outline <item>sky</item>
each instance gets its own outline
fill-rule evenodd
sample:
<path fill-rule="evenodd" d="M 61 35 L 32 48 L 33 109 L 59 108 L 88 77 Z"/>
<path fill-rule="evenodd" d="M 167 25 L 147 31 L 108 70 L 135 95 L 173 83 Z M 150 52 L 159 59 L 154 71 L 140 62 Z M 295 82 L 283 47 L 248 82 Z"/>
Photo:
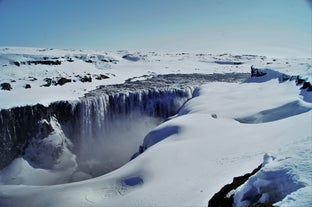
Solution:
<path fill-rule="evenodd" d="M 0 0 L 0 46 L 42 47 L 46 48 L 77 49 L 118 50 L 169 51 L 231 53 L 268 54 L 290 56 L 303 56 L 308 57 L 312 56 L 312 0 L 195 0 Z"/>

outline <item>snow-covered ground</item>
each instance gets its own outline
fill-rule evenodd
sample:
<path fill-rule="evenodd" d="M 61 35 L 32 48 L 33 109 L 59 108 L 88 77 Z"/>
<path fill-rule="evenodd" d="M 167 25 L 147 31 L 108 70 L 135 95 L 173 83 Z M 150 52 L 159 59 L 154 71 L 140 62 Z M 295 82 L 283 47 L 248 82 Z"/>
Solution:
<path fill-rule="evenodd" d="M 231 182 L 233 177 L 250 172 L 263 162 L 263 168 L 234 192 L 235 206 L 248 206 L 252 203 L 263 202 L 272 202 L 279 206 L 312 206 L 312 112 L 312 93 L 297 86 L 295 81 L 280 82 L 276 77 L 282 73 L 289 75 L 298 75 L 311 82 L 311 59 L 284 59 L 246 55 L 172 54 L 140 53 L 129 53 L 124 51 L 105 53 L 86 51 L 69 51 L 10 48 L 1 48 L 0 60 L 1 64 L 0 83 L 11 81 L 12 90 L 8 91 L 0 90 L 0 108 L 39 103 L 48 104 L 52 101 L 64 99 L 76 100 L 87 91 L 95 88 L 101 84 L 121 83 L 127 79 L 135 77 L 147 77 L 154 74 L 185 73 L 205 73 L 250 72 L 250 66 L 269 69 L 267 76 L 251 78 L 242 83 L 226 83 L 212 82 L 201 86 L 197 96 L 186 103 L 176 116 L 161 124 L 146 135 L 142 145 L 147 150 L 118 169 L 102 176 L 78 182 L 54 185 L 48 185 L 62 183 L 59 174 L 65 177 L 71 175 L 75 166 L 75 157 L 70 152 L 70 144 L 55 120 L 50 121 L 55 131 L 49 135 L 44 145 L 48 154 L 53 155 L 49 150 L 49 145 L 54 143 L 65 146 L 65 152 L 60 158 L 66 166 L 56 164 L 52 170 L 37 168 L 22 158 L 17 159 L 0 173 L 0 206 L 153 206 L 207 206 L 209 199 L 224 185 Z M 15 65 L 14 60 L 24 61 L 48 55 L 61 57 L 62 64 L 50 66 L 42 65 Z M 56 78 L 60 76 L 75 79 L 75 83 L 71 82 L 60 86 L 41 87 L 44 78 Z M 81 81 L 75 74 L 82 76 L 88 73 L 94 75 L 103 74 L 109 76 L 109 79 L 94 80 L 90 83 Z M 84 61 L 92 55 L 97 59 L 90 64 Z M 31 89 L 23 88 L 26 83 L 32 84 Z M 106 58 L 114 61 L 102 62 L 99 58 Z M 34 77 L 38 80 L 30 82 L 28 76 Z M 75 62 L 68 62 L 66 57 L 71 57 Z M 78 174 L 77 180 L 85 175 Z"/>
<path fill-rule="evenodd" d="M 87 92 L 94 89 L 100 85 L 123 83 L 127 79 L 139 80 L 144 76 L 159 74 L 194 73 L 219 73 L 244 72 L 249 73 L 251 65 L 261 68 L 268 68 L 280 71 L 289 75 L 301 75 L 307 78 L 311 81 L 312 74 L 311 69 L 312 68 L 311 59 L 304 58 L 302 59 L 279 58 L 250 55 L 210 54 L 175 53 L 175 54 L 148 52 L 141 52 L 121 51 L 113 52 L 93 51 L 28 48 L 0 47 L 0 84 L 5 83 L 9 83 L 12 89 L 10 91 L 4 90 L 0 90 L 0 108 L 10 108 L 14 106 L 32 105 L 38 103 L 46 105 L 54 101 L 61 100 L 76 100 Z M 71 81 L 58 84 L 58 82 L 61 78 L 65 78 Z M 46 88 L 47 79 L 51 79 L 51 85 Z M 54 65 L 46 65 L 51 61 Z M 27 83 L 30 88 L 26 88 Z"/>

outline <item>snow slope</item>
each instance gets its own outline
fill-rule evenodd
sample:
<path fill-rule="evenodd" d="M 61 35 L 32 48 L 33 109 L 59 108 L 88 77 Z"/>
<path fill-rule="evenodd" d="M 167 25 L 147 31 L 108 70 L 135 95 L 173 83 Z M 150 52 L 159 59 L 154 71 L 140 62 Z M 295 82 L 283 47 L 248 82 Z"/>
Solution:
<path fill-rule="evenodd" d="M 251 203 L 259 201 L 271 201 L 281 206 L 311 206 L 311 175 L 312 167 L 311 158 L 312 128 L 311 121 L 312 117 L 311 93 L 300 89 L 293 80 L 281 83 L 275 78 L 265 81 L 256 77 L 242 83 L 209 83 L 201 87 L 198 96 L 187 102 L 176 116 L 161 124 L 146 136 L 142 144 L 147 148 L 143 153 L 120 168 L 108 174 L 95 178 L 75 183 L 46 186 L 12 185 L 0 185 L 0 206 L 7 206 L 105 206 L 207 206 L 208 200 L 223 186 L 231 181 L 233 177 L 250 172 L 260 164 L 264 162 L 264 168 L 256 174 L 243 186 L 236 190 L 235 199 L 235 206 L 247 206 Z M 199 71 L 205 73 L 233 71 L 249 71 L 251 64 L 275 69 L 290 75 L 299 75 L 310 79 L 311 67 L 308 62 L 297 60 L 290 64 L 290 60 L 262 60 L 262 57 L 225 55 L 217 56 L 204 55 L 200 56 L 186 54 L 160 55 L 152 54 L 136 59 L 125 60 L 119 57 L 120 62 L 108 70 L 117 76 L 109 81 L 121 81 L 126 78 L 154 73 L 173 73 L 174 71 L 184 73 Z M 117 59 L 119 52 L 111 56 Z M 244 64 L 232 63 L 238 60 Z M 14 93 L 14 89 L 6 93 Z M 298 71 L 292 68 L 298 66 Z"/>

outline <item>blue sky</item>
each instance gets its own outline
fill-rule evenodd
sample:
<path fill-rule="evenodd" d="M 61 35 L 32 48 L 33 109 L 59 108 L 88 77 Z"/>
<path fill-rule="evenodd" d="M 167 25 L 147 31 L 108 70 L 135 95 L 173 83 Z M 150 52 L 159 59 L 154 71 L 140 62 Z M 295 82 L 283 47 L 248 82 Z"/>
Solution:
<path fill-rule="evenodd" d="M 115 50 L 123 49 L 138 50 L 146 50 L 216 52 L 252 53 L 256 54 L 277 53 L 301 54 L 307 56 L 311 55 L 311 47 L 312 43 L 311 36 L 312 31 L 311 14 L 312 7 L 311 0 L 194 0 L 0 0 L 0 46 L 21 46 L 59 48 Z"/>

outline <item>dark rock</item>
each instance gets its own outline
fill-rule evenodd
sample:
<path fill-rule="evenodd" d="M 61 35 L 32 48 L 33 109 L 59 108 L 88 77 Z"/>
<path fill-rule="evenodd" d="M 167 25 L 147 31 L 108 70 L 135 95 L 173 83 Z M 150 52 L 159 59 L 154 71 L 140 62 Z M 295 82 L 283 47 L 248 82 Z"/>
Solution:
<path fill-rule="evenodd" d="M 227 197 L 227 195 L 230 191 L 235 189 L 240 186 L 248 180 L 248 178 L 256 173 L 261 169 L 262 165 L 260 165 L 250 173 L 248 173 L 242 176 L 236 177 L 233 178 L 233 182 L 230 184 L 225 185 L 225 186 L 210 199 L 208 203 L 208 207 L 232 207 L 234 198 L 233 199 L 234 195 Z"/>
<path fill-rule="evenodd" d="M 1 86 L 1 90 L 6 90 L 10 91 L 12 88 L 10 84 L 11 83 L 1 83 L 0 86 Z"/>
<path fill-rule="evenodd" d="M 291 76 L 289 80 L 292 81 L 296 80 L 297 78 L 297 76 Z"/>
<path fill-rule="evenodd" d="M 42 120 L 38 122 L 39 128 L 39 132 L 42 138 L 44 138 L 48 136 L 52 131 L 53 133 L 53 129 L 51 125 L 51 124 L 44 120 Z"/>
<path fill-rule="evenodd" d="M 61 63 L 62 62 L 58 60 L 52 61 L 54 60 L 40 60 L 36 61 L 27 61 L 27 64 L 30 65 L 34 64 L 35 65 L 41 64 L 46 65 L 60 65 Z"/>
<path fill-rule="evenodd" d="M 37 79 L 37 78 L 29 76 L 28 79 L 29 77 L 29 81 L 36 81 Z"/>
<path fill-rule="evenodd" d="M 100 73 L 100 77 L 103 79 L 108 79 L 110 77 L 102 74 L 101 75 Z"/>
<path fill-rule="evenodd" d="M 80 77 L 80 81 L 83 82 L 92 82 L 92 78 L 89 76 L 83 76 L 85 77 Z"/>
<path fill-rule="evenodd" d="M 107 79 L 110 77 L 103 74 L 98 74 L 100 75 L 94 75 L 95 79 L 98 80 Z"/>
<path fill-rule="evenodd" d="M 43 80 L 47 83 L 43 85 L 40 86 L 49 87 L 52 85 L 52 79 L 50 78 L 46 78 Z"/>
<path fill-rule="evenodd" d="M 46 78 L 43 80 L 47 83 L 42 85 L 40 86 L 48 87 L 52 85 L 61 85 L 61 86 L 67 83 L 72 82 L 72 80 L 64 77 L 60 77 L 58 78 L 56 79 L 58 80 L 54 80 L 50 78 Z"/>
<path fill-rule="evenodd" d="M 32 88 L 31 87 L 31 85 L 29 84 L 27 84 L 23 87 L 26 89 Z"/>
<path fill-rule="evenodd" d="M 73 116 L 79 114 L 78 109 L 70 103 L 65 101 L 60 102 L 56 102 L 51 104 L 47 107 L 39 104 L 33 106 L 29 106 L 17 107 L 9 109 L 4 109 L 0 110 L 0 170 L 4 167 L 8 165 L 12 160 L 19 156 L 23 155 L 24 151 L 28 144 L 30 140 L 34 137 L 39 133 L 43 138 L 50 134 L 53 130 L 50 124 L 50 120 L 52 116 L 56 118 L 60 123 L 66 123 L 69 119 L 76 120 Z M 78 127 L 72 127 L 74 129 Z"/>
<path fill-rule="evenodd" d="M 68 122 L 70 120 L 74 118 L 72 117 L 80 113 L 78 112 L 79 108 L 74 106 L 69 102 L 65 101 L 64 101 L 60 101 L 52 103 L 49 106 L 49 110 L 53 112 L 53 114 L 57 119 L 60 123 Z"/>
<path fill-rule="evenodd" d="M 16 61 L 15 60 L 14 64 L 19 67 L 20 65 L 20 63 Z"/>
<path fill-rule="evenodd" d="M 39 120 L 45 119 L 49 122 L 49 113 L 46 107 L 39 104 L 34 106 L 17 107 L 7 110 L 0 110 L 0 139 L 1 137 L 0 146 L 0 169 L 10 163 L 13 159 L 22 154 L 25 143 L 37 134 L 39 129 L 37 124 Z"/>
<path fill-rule="evenodd" d="M 17 81 L 15 80 L 11 80 L 12 83 Z"/>
<path fill-rule="evenodd" d="M 89 59 L 90 60 L 85 60 L 86 63 L 93 63 L 93 61 Z"/>
<path fill-rule="evenodd" d="M 213 61 L 217 64 L 224 65 L 239 65 L 243 64 L 243 62 L 239 62 L 227 61 Z"/>
<path fill-rule="evenodd" d="M 142 154 L 144 152 L 144 148 L 141 144 L 139 147 L 139 153 Z"/>
<path fill-rule="evenodd" d="M 99 77 L 101 76 L 95 75 L 95 79 L 97 80 L 101 80 L 103 78 Z"/>
<path fill-rule="evenodd" d="M 119 61 L 112 59 L 101 59 L 102 62 L 111 63 L 115 64 Z"/>
<path fill-rule="evenodd" d="M 308 82 L 304 82 L 302 87 L 299 89 L 306 89 L 311 87 L 311 84 Z"/>
<path fill-rule="evenodd" d="M 67 79 L 67 78 L 62 77 L 58 79 L 56 85 L 61 85 L 61 86 L 67 83 L 72 82 L 72 80 L 71 79 Z"/>
<path fill-rule="evenodd" d="M 75 61 L 71 58 L 67 59 L 68 62 L 73 62 Z"/>
<path fill-rule="evenodd" d="M 257 69 L 252 66 L 251 67 L 251 77 L 260 77 L 266 75 L 266 72 L 262 71 L 259 69 Z"/>
<path fill-rule="evenodd" d="M 288 80 L 292 77 L 288 76 L 290 75 L 282 74 L 282 76 L 280 80 L 282 81 L 280 82 L 283 82 Z"/>
<path fill-rule="evenodd" d="M 299 85 L 303 84 L 305 81 L 305 80 L 301 78 L 298 76 L 297 76 L 296 80 L 296 84 Z"/>

